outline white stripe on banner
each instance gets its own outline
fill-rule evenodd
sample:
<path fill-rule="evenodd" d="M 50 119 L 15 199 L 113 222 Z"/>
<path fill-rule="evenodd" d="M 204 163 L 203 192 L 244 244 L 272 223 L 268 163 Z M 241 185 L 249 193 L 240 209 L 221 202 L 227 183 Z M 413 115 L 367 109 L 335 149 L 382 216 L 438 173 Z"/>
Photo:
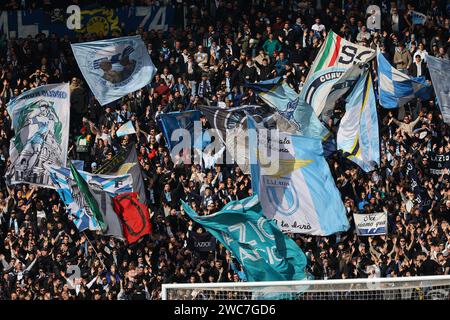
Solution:
<path fill-rule="evenodd" d="M 384 235 L 388 233 L 387 218 L 387 212 L 378 212 L 380 213 L 358 214 L 353 214 L 355 226 L 358 236 L 365 236 Z"/>

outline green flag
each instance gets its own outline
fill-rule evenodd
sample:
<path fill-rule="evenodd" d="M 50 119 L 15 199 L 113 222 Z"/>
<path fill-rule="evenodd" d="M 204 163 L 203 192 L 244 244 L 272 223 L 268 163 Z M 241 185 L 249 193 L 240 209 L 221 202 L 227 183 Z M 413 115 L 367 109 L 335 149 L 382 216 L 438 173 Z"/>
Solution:
<path fill-rule="evenodd" d="M 79 191 L 80 200 L 84 207 L 86 211 L 91 213 L 92 217 L 94 217 L 98 222 L 103 232 L 107 230 L 107 226 L 103 218 L 104 215 L 102 213 L 98 203 L 96 200 L 90 187 L 78 171 L 70 161 L 70 168 L 74 179 L 78 187 Z"/>

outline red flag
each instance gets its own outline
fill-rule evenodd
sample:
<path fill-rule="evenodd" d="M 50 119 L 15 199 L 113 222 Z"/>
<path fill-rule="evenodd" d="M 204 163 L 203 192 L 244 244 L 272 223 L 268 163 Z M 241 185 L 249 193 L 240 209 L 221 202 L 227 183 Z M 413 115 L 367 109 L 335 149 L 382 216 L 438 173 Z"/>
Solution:
<path fill-rule="evenodd" d="M 116 212 L 122 223 L 123 231 L 125 237 L 129 244 L 131 244 L 135 242 L 145 235 L 150 234 L 151 232 L 151 227 L 150 218 L 147 206 L 138 201 L 138 192 L 129 192 L 127 193 L 123 193 L 113 198 L 114 206 L 114 211 Z"/>

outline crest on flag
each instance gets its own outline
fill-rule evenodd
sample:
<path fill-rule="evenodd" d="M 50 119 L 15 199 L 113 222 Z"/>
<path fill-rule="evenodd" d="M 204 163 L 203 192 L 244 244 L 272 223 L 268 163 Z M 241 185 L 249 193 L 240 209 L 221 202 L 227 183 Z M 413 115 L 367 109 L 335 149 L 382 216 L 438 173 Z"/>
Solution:
<path fill-rule="evenodd" d="M 90 88 L 101 105 L 114 101 L 129 93 L 137 90 L 148 84 L 156 73 L 156 69 L 152 61 L 140 36 L 135 36 L 131 37 L 126 37 L 74 44 L 71 45 L 75 57 L 79 67 Z"/>

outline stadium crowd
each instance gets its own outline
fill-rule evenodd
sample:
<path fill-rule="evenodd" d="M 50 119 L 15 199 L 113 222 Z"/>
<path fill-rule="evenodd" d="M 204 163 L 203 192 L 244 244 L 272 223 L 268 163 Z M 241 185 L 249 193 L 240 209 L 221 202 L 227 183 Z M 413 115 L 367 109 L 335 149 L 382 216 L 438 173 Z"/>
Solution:
<path fill-rule="evenodd" d="M 327 33 L 332 30 L 348 40 L 373 48 L 379 47 L 394 67 L 413 76 L 424 76 L 430 80 L 426 65 L 427 54 L 448 59 L 450 47 L 448 9 L 445 1 L 428 0 L 414 1 L 256 1 L 188 1 L 186 28 L 169 26 L 168 31 L 138 30 L 158 71 L 150 85 L 102 108 L 83 80 L 71 50 L 70 43 L 101 39 L 97 34 L 79 34 L 76 39 L 41 34 L 23 39 L 8 39 L 0 34 L 0 170 L 3 177 L 9 160 L 9 146 L 13 133 L 6 105 L 10 99 L 29 89 L 45 84 L 69 81 L 71 93 L 70 158 L 85 160 L 85 171 L 92 171 L 114 157 L 121 145 L 135 144 L 140 164 L 144 173 L 153 232 L 133 245 L 89 231 L 80 233 L 65 213 L 64 205 L 54 190 L 26 185 L 8 186 L 0 177 L 0 299 L 24 300 L 75 299 L 113 300 L 118 299 L 161 299 L 161 284 L 175 282 L 229 282 L 246 281 L 242 268 L 219 242 L 212 252 L 196 252 L 189 243 L 192 232 L 205 232 L 185 214 L 180 206 L 180 199 L 196 202 L 195 210 L 203 215 L 216 212 L 227 202 L 252 195 L 251 178 L 235 165 L 217 165 L 209 171 L 198 165 L 173 164 L 157 118 L 160 113 L 195 109 L 204 103 L 213 106 L 224 103 L 226 107 L 263 103 L 252 90 L 243 86 L 245 82 L 254 82 L 282 76 L 298 93 Z M 450 274 L 450 183 L 449 176 L 450 134 L 434 98 L 428 101 L 413 100 L 403 108 L 388 110 L 378 106 L 381 149 L 381 163 L 378 169 L 367 174 L 337 151 L 328 160 L 351 222 L 348 232 L 326 237 L 296 234 L 291 236 L 308 257 L 308 271 L 314 279 L 389 277 Z M 387 236 L 358 237 L 355 232 L 352 214 L 356 212 L 377 212 L 388 211 L 389 232 Z M 378 4 L 382 11 L 382 28 L 375 31 L 366 29 L 366 7 L 371 4 Z M 337 103 L 328 127 L 335 136 L 346 106 L 342 100 Z M 406 172 L 409 161 L 424 191 L 419 204 Z M 115 133 L 119 125 L 130 119 L 139 129 L 139 134 L 118 138 Z M 425 13 L 429 18 L 425 25 L 411 25 L 411 9 Z M 431 169 L 436 154 L 447 156 L 440 174 Z M 5 1 L 6 10 L 20 8 L 22 1 Z M 75 264 L 80 268 L 80 275 L 69 275 Z M 147 5 L 157 1 L 121 1 Z M 54 1 L 42 1 L 46 6 Z"/>

